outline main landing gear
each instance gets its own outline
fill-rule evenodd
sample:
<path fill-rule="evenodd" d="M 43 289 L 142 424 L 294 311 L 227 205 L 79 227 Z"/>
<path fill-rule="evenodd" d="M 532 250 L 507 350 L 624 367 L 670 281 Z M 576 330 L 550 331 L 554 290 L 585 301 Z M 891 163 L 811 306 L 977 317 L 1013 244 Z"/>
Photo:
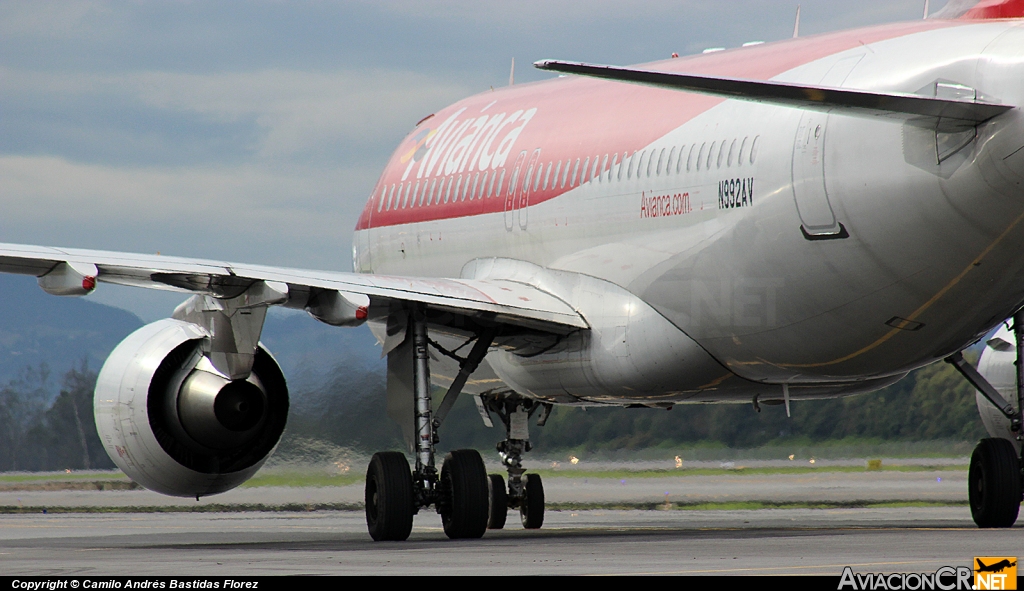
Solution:
<path fill-rule="evenodd" d="M 972 455 L 968 474 L 969 502 L 973 519 L 978 526 L 984 528 L 1010 528 L 1017 519 L 1024 491 L 1024 461 L 1017 450 L 1024 441 L 1024 426 L 1022 422 L 1022 404 L 1024 397 L 1024 312 L 1017 312 L 1013 318 L 1013 328 L 1016 344 L 1016 388 L 1017 404 L 1015 408 L 972 366 L 958 353 L 946 359 L 990 402 L 1010 421 L 1010 428 L 1016 436 L 1017 445 L 1004 438 L 987 438 L 980 441 Z"/>
<path fill-rule="evenodd" d="M 447 453 L 439 473 L 435 464 L 435 446 L 438 442 L 437 431 L 469 377 L 482 361 L 495 337 L 495 329 L 486 329 L 478 333 L 470 353 L 464 359 L 433 344 L 441 353 L 459 360 L 460 371 L 435 412 L 431 403 L 427 323 L 421 310 L 410 315 L 415 411 L 415 467 L 411 468 L 404 454 L 399 452 L 377 452 L 372 458 L 366 474 L 365 505 L 368 530 L 374 541 L 399 541 L 407 539 L 411 532 L 414 515 L 422 508 L 434 505 L 440 515 L 445 534 L 453 539 L 482 537 L 487 528 L 499 529 L 504 526 L 508 508 L 519 507 L 526 528 L 539 528 L 543 522 L 544 494 L 539 475 L 523 475 L 521 453 L 530 449 L 526 421 L 537 409 L 543 409 L 542 419 L 546 419 L 551 407 L 515 396 L 491 397 L 487 403 L 505 422 L 508 438 L 498 446 L 509 473 L 509 490 L 500 475 L 488 475 L 480 454 L 474 450 L 457 450 Z"/>

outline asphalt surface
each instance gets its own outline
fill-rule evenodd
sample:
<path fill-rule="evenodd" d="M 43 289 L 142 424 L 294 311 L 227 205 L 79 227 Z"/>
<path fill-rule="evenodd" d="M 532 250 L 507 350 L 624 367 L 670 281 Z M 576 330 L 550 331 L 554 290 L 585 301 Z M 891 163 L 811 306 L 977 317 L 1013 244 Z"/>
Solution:
<path fill-rule="evenodd" d="M 886 509 L 779 509 L 748 511 L 549 511 L 543 530 L 524 531 L 511 514 L 507 530 L 488 532 L 482 540 L 447 541 L 436 513 L 421 511 L 409 542 L 374 544 L 366 533 L 363 514 L 354 511 L 137 514 L 29 514 L 0 516 L 0 568 L 5 575 L 87 576 L 140 575 L 417 574 L 613 574 L 839 575 L 847 564 L 857 572 L 933 572 L 941 566 L 967 566 L 974 556 L 1024 556 L 1024 532 L 1019 528 L 1008 530 L 976 530 L 965 506 Z"/>
<path fill-rule="evenodd" d="M 967 503 L 966 470 L 928 470 L 924 471 L 834 472 L 828 471 L 792 474 L 724 474 L 701 476 L 600 478 L 577 476 L 567 473 L 558 478 L 546 478 L 544 483 L 547 502 L 562 506 L 634 506 L 664 503 L 683 504 L 754 501 L 772 503 L 832 503 L 929 501 L 934 502 Z M 144 490 L 87 491 L 83 490 L 0 490 L 0 507 L 189 507 L 212 505 L 311 506 L 361 507 L 364 496 L 364 486 L 361 482 L 348 486 L 315 488 L 275 487 L 239 488 L 223 494 L 199 499 L 170 497 Z"/>

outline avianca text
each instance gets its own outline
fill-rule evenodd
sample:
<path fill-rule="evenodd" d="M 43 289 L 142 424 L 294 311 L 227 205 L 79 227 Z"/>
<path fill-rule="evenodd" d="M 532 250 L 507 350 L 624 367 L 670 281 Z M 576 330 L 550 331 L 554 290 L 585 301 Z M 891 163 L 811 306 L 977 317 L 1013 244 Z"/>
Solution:
<path fill-rule="evenodd" d="M 647 196 L 645 192 L 641 197 L 640 218 L 652 218 L 673 216 L 686 214 L 692 212 L 692 207 L 689 193 L 685 192 L 668 195 L 653 195 Z"/>

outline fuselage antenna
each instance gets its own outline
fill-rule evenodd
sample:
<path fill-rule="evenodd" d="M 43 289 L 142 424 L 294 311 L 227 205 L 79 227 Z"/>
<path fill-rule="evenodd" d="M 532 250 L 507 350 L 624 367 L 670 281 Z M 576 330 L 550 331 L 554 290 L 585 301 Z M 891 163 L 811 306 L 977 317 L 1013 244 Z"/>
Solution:
<path fill-rule="evenodd" d="M 924 4 L 924 8 L 923 19 L 927 19 L 929 14 L 929 0 L 925 0 Z"/>
<path fill-rule="evenodd" d="M 793 38 L 798 38 L 799 34 L 800 22 L 801 7 L 799 4 L 797 7 L 794 27 Z"/>
<path fill-rule="evenodd" d="M 509 86 L 512 86 L 514 83 L 514 79 L 515 61 L 514 56 L 512 59 L 510 73 L 509 82 Z"/>

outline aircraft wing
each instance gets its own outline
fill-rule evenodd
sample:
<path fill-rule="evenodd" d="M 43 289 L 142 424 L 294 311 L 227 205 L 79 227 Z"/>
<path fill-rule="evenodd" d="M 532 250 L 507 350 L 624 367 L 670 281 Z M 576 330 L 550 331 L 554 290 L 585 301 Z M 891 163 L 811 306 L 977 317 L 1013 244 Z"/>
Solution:
<path fill-rule="evenodd" d="M 371 310 L 384 308 L 395 302 L 421 303 L 434 310 L 479 317 L 485 316 L 496 322 L 561 334 L 588 327 L 584 319 L 567 303 L 544 291 L 523 283 L 501 280 L 448 279 L 402 277 L 252 265 L 165 256 L 0 243 L 0 272 L 32 275 L 40 278 L 40 285 L 49 292 L 59 295 L 84 295 L 99 282 L 208 295 L 223 298 L 237 297 L 259 281 L 274 282 L 288 285 L 288 305 L 301 308 L 312 290 L 332 290 L 368 296 Z M 79 270 L 77 282 L 87 287 L 62 291 L 47 285 L 45 276 L 66 266 Z"/>
<path fill-rule="evenodd" d="M 553 60 L 542 60 L 534 64 L 538 69 L 712 95 L 728 98 L 810 109 L 838 110 L 854 114 L 908 118 L 914 117 L 957 121 L 966 126 L 975 126 L 1016 107 L 983 101 L 935 97 L 904 93 L 879 92 L 778 82 L 707 76 Z"/>

